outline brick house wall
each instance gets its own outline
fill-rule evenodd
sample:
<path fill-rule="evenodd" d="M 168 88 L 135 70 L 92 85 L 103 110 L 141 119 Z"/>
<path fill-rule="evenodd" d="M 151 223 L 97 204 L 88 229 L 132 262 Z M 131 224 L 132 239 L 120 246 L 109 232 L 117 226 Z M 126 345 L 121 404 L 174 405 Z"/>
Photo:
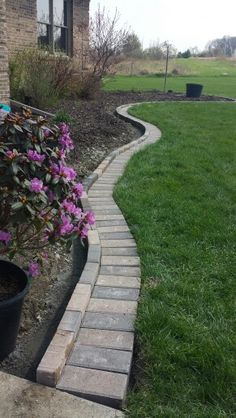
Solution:
<path fill-rule="evenodd" d="M 8 103 L 9 99 L 9 88 L 8 65 L 8 59 L 7 40 L 7 35 L 6 37 L 7 30 L 5 16 L 6 16 L 5 1 L 6 0 L 0 0 L 0 102 L 7 103 Z"/>
<path fill-rule="evenodd" d="M 29 46 L 37 44 L 37 0 L 6 0 L 6 16 L 7 22 L 8 40 L 9 56 L 13 55 L 17 50 L 22 49 Z"/>
<path fill-rule="evenodd" d="M 6 4 L 7 12 L 8 47 L 10 57 L 18 50 L 23 48 L 37 45 L 37 0 L 7 0 Z M 89 8 L 90 0 L 72 0 L 72 14 L 71 18 L 72 24 L 72 30 L 71 55 L 81 57 L 81 53 L 83 56 L 88 46 L 88 30 L 87 32 L 89 21 Z"/>
<path fill-rule="evenodd" d="M 83 62 L 86 63 L 87 59 L 87 54 L 89 39 L 88 33 L 89 19 L 89 10 L 90 0 L 74 0 L 73 3 L 73 49 L 74 55 L 81 59 L 81 64 L 83 68 Z"/>

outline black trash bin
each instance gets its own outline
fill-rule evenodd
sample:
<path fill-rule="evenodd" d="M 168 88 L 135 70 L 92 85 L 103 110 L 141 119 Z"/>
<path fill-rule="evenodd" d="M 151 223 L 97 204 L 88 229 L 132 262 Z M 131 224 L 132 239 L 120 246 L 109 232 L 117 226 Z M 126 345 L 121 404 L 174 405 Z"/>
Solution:
<path fill-rule="evenodd" d="M 202 91 L 203 87 L 204 86 L 200 84 L 188 83 L 186 85 L 186 96 L 189 97 L 193 97 L 197 98 L 201 96 Z"/>

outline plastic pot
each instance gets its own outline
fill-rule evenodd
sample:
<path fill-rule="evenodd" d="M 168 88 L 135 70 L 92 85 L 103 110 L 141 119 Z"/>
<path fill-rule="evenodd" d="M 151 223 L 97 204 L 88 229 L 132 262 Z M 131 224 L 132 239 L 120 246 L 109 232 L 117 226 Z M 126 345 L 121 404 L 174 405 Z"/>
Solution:
<path fill-rule="evenodd" d="M 201 96 L 202 91 L 203 87 L 204 86 L 200 84 L 188 83 L 186 85 L 186 96 L 189 97 L 193 97 L 197 98 Z"/>
<path fill-rule="evenodd" d="M 0 360 L 2 360 L 10 354 L 14 350 L 16 343 L 17 336 L 19 329 L 21 315 L 23 302 L 25 297 L 29 290 L 29 282 L 28 278 L 26 274 L 21 268 L 14 264 L 10 262 L 4 260 L 0 260 L 0 276 L 6 274 L 16 278 L 19 284 L 19 293 L 12 297 L 4 301 L 0 301 Z"/>

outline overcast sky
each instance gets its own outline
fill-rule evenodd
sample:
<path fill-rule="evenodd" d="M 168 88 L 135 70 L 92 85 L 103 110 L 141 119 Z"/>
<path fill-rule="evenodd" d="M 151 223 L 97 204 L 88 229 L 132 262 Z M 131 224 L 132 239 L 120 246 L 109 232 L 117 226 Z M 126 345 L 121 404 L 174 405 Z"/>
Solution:
<path fill-rule="evenodd" d="M 116 8 L 120 14 L 120 22 L 126 24 L 137 34 L 145 47 L 158 40 L 161 42 L 167 40 L 175 45 L 178 50 L 182 51 L 188 48 L 197 46 L 202 51 L 208 41 L 226 35 L 236 36 L 236 0 L 91 0 L 91 9 L 92 15 L 97 8 L 98 4 L 105 6 L 106 10 L 113 14 Z"/>

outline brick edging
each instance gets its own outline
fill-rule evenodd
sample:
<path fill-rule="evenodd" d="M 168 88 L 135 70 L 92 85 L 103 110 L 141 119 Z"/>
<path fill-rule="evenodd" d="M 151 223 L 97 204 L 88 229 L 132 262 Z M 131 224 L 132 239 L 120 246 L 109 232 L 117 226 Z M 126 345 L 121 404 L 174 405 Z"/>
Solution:
<path fill-rule="evenodd" d="M 65 365 L 75 341 L 78 335 L 85 312 L 90 302 L 94 286 L 98 277 L 99 272 L 101 265 L 101 255 L 102 251 L 100 238 L 96 226 L 88 232 L 88 254 L 87 261 L 77 285 L 76 286 L 60 323 L 55 334 L 38 367 L 36 375 L 37 382 L 49 386 L 55 387 L 60 378 Z M 137 139 L 125 145 L 110 153 L 90 176 L 88 176 L 84 182 L 85 191 L 81 199 L 81 203 L 84 210 L 91 209 L 89 198 L 87 193 L 91 187 L 102 175 L 117 156 L 137 146 L 148 139 L 153 135 L 158 138 L 162 135 L 157 128 L 150 124 L 128 115 L 129 107 L 140 104 L 138 103 L 117 107 L 116 114 L 121 118 L 130 122 L 141 130 L 143 134 Z"/>

